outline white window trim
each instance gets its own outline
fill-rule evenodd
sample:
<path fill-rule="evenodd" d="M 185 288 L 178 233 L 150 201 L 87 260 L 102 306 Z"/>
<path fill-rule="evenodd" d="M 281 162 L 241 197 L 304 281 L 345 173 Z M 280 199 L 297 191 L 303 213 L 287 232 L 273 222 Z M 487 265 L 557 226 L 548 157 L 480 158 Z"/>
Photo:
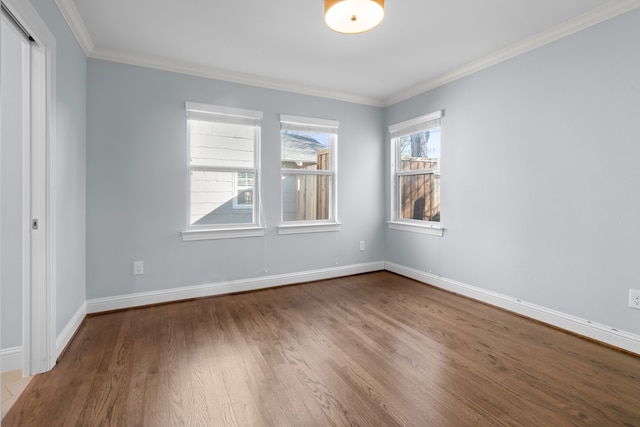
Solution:
<path fill-rule="evenodd" d="M 431 221 L 424 224 L 408 220 L 397 220 L 395 221 L 388 221 L 388 228 L 390 229 L 409 232 L 438 236 L 443 237 L 445 229 L 442 227 L 434 225 Z"/>
<path fill-rule="evenodd" d="M 210 229 L 194 230 L 186 230 L 181 232 L 182 237 L 182 241 L 191 241 L 210 240 L 234 238 L 257 237 L 265 236 L 265 227 L 254 227 Z"/>
<path fill-rule="evenodd" d="M 339 122 L 336 120 L 315 118 L 281 114 L 280 119 L 281 124 L 287 124 L 292 125 L 302 130 L 307 130 L 311 132 L 327 133 L 336 132 L 339 126 Z"/>
<path fill-rule="evenodd" d="M 331 221 L 327 221 L 323 223 L 318 221 L 298 221 L 294 222 L 289 222 L 278 225 L 278 234 L 282 235 L 324 232 L 335 232 L 340 231 L 341 223 Z"/>
<path fill-rule="evenodd" d="M 414 118 L 398 123 L 389 126 L 389 132 L 393 138 L 400 136 L 408 135 L 425 129 L 424 125 L 431 121 L 441 119 L 444 115 L 444 110 L 438 110 L 438 111 L 425 115 Z"/>
<path fill-rule="evenodd" d="M 389 229 L 443 237 L 445 230 L 441 222 L 423 221 L 412 220 L 399 218 L 398 214 L 400 201 L 398 196 L 397 179 L 399 175 L 397 171 L 398 153 L 396 139 L 402 136 L 411 134 L 430 127 L 428 122 L 441 119 L 444 115 L 444 110 L 438 110 L 438 111 L 401 122 L 389 126 L 390 140 L 390 186 L 391 198 L 390 215 L 391 219 L 387 223 Z"/>
<path fill-rule="evenodd" d="M 282 217 L 282 200 L 280 204 L 281 223 L 278 226 L 278 234 L 282 235 L 325 232 L 336 232 L 340 230 L 341 224 L 338 219 L 338 197 L 337 199 L 338 177 L 337 134 L 340 121 L 334 120 L 281 114 L 280 119 L 281 125 L 286 124 L 296 128 L 297 130 L 321 133 L 330 133 L 330 161 L 331 169 L 328 171 L 309 171 L 293 169 L 280 169 L 281 178 L 284 174 L 307 175 L 327 175 L 331 177 L 330 210 L 330 220 L 303 221 L 285 221 Z M 282 187 L 279 195 L 282 197 Z"/>
<path fill-rule="evenodd" d="M 241 119 L 251 119 L 259 121 L 263 118 L 263 113 L 260 111 L 230 107 L 213 105 L 191 102 L 186 102 L 185 105 L 187 112 L 196 113 L 203 113 L 212 115 L 216 115 L 228 117 L 235 117 Z"/>
<path fill-rule="evenodd" d="M 265 230 L 261 202 L 261 126 L 257 124 L 254 151 L 254 168 L 246 171 L 255 172 L 254 179 L 254 194 L 253 205 L 254 219 L 252 223 L 244 224 L 233 224 L 198 226 L 191 226 L 190 221 L 191 199 L 190 176 L 187 177 L 187 220 L 186 229 L 181 232 L 182 241 L 196 241 L 234 238 L 257 237 L 264 236 Z M 228 118 L 233 122 L 243 123 L 259 123 L 263 116 L 263 112 L 259 111 L 191 102 L 185 102 L 187 117 L 207 116 L 216 115 Z M 193 170 L 204 169 L 200 167 L 193 168 L 187 164 L 187 171 L 188 175 Z M 243 168 L 237 168 L 232 171 L 236 171 Z M 189 143 L 186 148 L 189 150 Z"/>

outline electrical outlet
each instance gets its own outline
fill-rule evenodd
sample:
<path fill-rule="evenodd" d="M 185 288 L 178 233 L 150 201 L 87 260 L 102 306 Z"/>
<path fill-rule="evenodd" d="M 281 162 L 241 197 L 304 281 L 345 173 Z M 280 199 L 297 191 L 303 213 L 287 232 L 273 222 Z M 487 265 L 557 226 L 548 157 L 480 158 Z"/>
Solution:
<path fill-rule="evenodd" d="M 359 244 L 359 250 L 361 251 L 365 251 L 365 241 L 360 241 Z"/>
<path fill-rule="evenodd" d="M 144 273 L 144 268 L 143 261 L 136 261 L 134 262 L 133 263 L 133 275 L 143 275 Z"/>
<path fill-rule="evenodd" d="M 640 290 L 629 289 L 629 307 L 640 310 Z"/>

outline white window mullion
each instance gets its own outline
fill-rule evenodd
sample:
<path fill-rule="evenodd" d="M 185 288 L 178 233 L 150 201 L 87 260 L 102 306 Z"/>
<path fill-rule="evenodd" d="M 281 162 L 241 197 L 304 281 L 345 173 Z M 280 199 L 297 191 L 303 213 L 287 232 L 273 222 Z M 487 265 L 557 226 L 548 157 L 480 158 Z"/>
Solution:
<path fill-rule="evenodd" d="M 282 173 L 284 174 L 291 175 L 315 175 L 332 176 L 335 174 L 331 171 L 317 170 L 309 170 L 299 169 L 301 170 L 293 169 L 282 169 Z"/>
<path fill-rule="evenodd" d="M 224 172 L 251 172 L 256 173 L 257 169 L 255 168 L 240 168 L 242 167 L 234 168 L 225 167 L 205 166 L 201 166 L 198 165 L 194 166 L 189 167 L 191 171 L 201 171 Z"/>
<path fill-rule="evenodd" d="M 439 169 L 420 169 L 405 171 L 397 172 L 396 176 L 406 176 L 419 175 L 434 174 L 439 173 Z"/>

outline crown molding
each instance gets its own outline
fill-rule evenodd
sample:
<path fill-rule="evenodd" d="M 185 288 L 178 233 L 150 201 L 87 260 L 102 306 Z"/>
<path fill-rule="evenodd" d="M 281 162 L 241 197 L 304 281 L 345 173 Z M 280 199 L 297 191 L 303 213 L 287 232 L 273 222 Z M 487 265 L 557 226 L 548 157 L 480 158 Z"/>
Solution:
<path fill-rule="evenodd" d="M 54 0 L 57 6 L 86 56 L 90 58 L 98 59 L 190 75 L 265 88 L 278 90 L 347 102 L 379 107 L 383 107 L 383 99 L 366 97 L 343 93 L 306 85 L 299 85 L 284 81 L 248 74 L 219 69 L 178 61 L 120 51 L 96 48 L 80 14 L 77 9 L 73 0 Z"/>
<path fill-rule="evenodd" d="M 79 44 L 85 55 L 89 56 L 94 49 L 95 46 L 83 21 L 77 9 L 73 0 L 55 0 L 56 4 Z"/>
<path fill-rule="evenodd" d="M 563 23 L 463 66 L 442 74 L 424 83 L 385 99 L 360 96 L 333 91 L 306 85 L 293 84 L 289 82 L 248 74 L 219 69 L 183 62 L 119 51 L 96 48 L 77 9 L 73 0 L 55 0 L 56 4 L 87 57 L 207 78 L 277 90 L 378 107 L 387 107 L 472 74 L 560 39 L 634 9 L 640 7 L 640 0 L 614 0 Z"/>
<path fill-rule="evenodd" d="M 236 83 L 283 91 L 378 107 L 382 107 L 384 102 L 380 99 L 352 95 L 305 85 L 298 85 L 287 82 L 254 75 L 223 70 L 174 60 L 119 51 L 96 48 L 86 27 L 75 5 L 74 0 L 55 0 L 56 4 L 83 51 L 87 57 L 138 66 Z"/>
<path fill-rule="evenodd" d="M 161 70 L 241 84 L 295 93 L 372 106 L 383 107 L 382 99 L 357 96 L 305 85 L 300 85 L 280 80 L 266 78 L 261 76 L 225 70 L 178 61 L 126 52 L 96 48 L 87 56 L 91 58 Z"/>
<path fill-rule="evenodd" d="M 606 4 L 582 14 L 572 19 L 493 53 L 463 66 L 442 74 L 422 84 L 384 100 L 383 106 L 387 107 L 477 72 L 555 41 L 612 18 L 640 7 L 640 0 L 614 0 Z"/>

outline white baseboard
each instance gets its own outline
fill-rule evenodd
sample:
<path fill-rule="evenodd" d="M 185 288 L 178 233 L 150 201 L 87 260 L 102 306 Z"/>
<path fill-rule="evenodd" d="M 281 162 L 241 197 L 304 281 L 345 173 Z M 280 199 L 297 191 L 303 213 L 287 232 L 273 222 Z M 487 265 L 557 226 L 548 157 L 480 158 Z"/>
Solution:
<path fill-rule="evenodd" d="M 0 364 L 1 372 L 3 373 L 16 370 L 21 370 L 23 367 L 23 353 L 22 346 L 18 346 L 0 350 Z"/>
<path fill-rule="evenodd" d="M 73 336 L 80 326 L 86 315 L 86 303 L 83 303 L 74 314 L 61 333 L 56 337 L 56 354 L 54 360 L 57 360 Z M 9 348 L 0 350 L 0 364 L 1 372 L 6 372 L 23 369 L 23 350 L 22 346 Z"/>
<path fill-rule="evenodd" d="M 321 280 L 350 275 L 384 270 L 386 264 L 382 261 L 334 267 L 309 271 L 230 281 L 156 291 L 131 294 L 111 297 L 91 299 L 87 301 L 86 306 L 87 313 L 95 313 L 161 303 L 233 293 L 249 291 L 310 281 Z"/>
<path fill-rule="evenodd" d="M 55 360 L 57 360 L 72 338 L 80 326 L 85 317 L 87 313 L 87 305 L 85 300 L 74 314 L 60 334 L 57 336 L 56 343 L 56 351 Z"/>
<path fill-rule="evenodd" d="M 477 300 L 574 333 L 640 355 L 640 336 L 619 330 L 584 319 L 530 303 L 514 298 L 414 269 L 386 261 L 384 269 L 451 292 Z"/>

